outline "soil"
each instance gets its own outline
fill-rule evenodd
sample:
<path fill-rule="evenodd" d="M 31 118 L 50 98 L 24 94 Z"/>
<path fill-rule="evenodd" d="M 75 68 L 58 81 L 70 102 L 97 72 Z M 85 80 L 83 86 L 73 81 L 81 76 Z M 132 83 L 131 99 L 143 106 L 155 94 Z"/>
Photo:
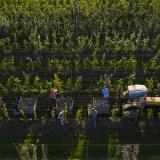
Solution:
<path fill-rule="evenodd" d="M 31 133 L 36 133 L 34 134 L 41 132 L 48 134 L 59 133 L 73 133 L 71 134 L 90 133 L 88 134 L 96 133 L 103 134 L 116 133 L 124 135 L 130 135 L 132 132 L 132 135 L 143 134 L 141 133 L 150 134 L 156 134 L 156 135 L 160 134 L 160 121 L 159 119 L 153 120 L 155 119 L 147 120 L 128 119 L 124 119 L 120 121 L 115 121 L 107 119 L 99 119 L 101 118 L 97 119 L 97 127 L 95 128 L 91 119 L 81 119 L 78 123 L 77 121 L 72 119 L 72 120 L 65 121 L 65 125 L 61 126 L 59 121 L 41 121 L 37 120 L 27 121 L 16 121 L 0 120 L 0 126 L 1 134 L 10 133 L 18 133 L 22 135 L 24 134 Z"/>

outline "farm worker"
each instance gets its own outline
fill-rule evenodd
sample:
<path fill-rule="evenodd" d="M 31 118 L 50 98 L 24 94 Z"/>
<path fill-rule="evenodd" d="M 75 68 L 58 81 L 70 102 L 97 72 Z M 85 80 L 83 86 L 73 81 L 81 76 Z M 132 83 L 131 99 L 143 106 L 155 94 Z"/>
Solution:
<path fill-rule="evenodd" d="M 57 89 L 53 88 L 51 91 L 50 96 L 49 94 L 49 98 L 53 101 L 54 105 L 56 105 L 56 101 Z"/>
<path fill-rule="evenodd" d="M 122 94 L 123 99 L 124 98 L 128 98 L 128 91 L 124 91 Z"/>
<path fill-rule="evenodd" d="M 96 126 L 96 120 L 98 113 L 96 109 L 94 108 L 92 108 L 91 112 L 92 110 L 92 118 L 95 128 Z"/>
<path fill-rule="evenodd" d="M 58 119 L 60 120 L 62 126 L 64 126 L 64 121 L 65 111 L 61 111 L 58 115 Z"/>
<path fill-rule="evenodd" d="M 104 98 L 108 98 L 109 96 L 109 90 L 105 85 L 102 89 L 102 93 Z"/>
<path fill-rule="evenodd" d="M 146 102 L 146 98 L 140 98 L 140 105 L 142 109 L 143 107 L 143 109 L 147 107 Z"/>
<path fill-rule="evenodd" d="M 13 114 L 16 116 L 20 114 L 19 111 L 19 109 L 20 97 L 17 97 L 16 100 L 16 104 L 14 108 L 13 109 Z"/>

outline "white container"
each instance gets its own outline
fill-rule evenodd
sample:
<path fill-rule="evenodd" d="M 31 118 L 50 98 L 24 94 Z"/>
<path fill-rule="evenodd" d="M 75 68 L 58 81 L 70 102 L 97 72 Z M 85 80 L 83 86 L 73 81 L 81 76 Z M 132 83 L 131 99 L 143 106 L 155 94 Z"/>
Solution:
<path fill-rule="evenodd" d="M 146 96 L 147 94 L 148 89 L 147 88 L 145 85 L 131 85 L 129 86 L 128 87 L 128 94 L 130 99 L 135 100 L 133 99 L 138 99 L 138 98 Z"/>

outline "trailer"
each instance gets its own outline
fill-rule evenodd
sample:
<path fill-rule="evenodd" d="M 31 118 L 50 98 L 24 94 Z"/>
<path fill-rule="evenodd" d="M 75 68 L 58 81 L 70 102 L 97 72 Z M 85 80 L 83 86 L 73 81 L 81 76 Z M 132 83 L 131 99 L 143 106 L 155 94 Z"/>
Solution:
<path fill-rule="evenodd" d="M 125 104 L 124 104 L 122 108 L 124 109 L 122 110 L 134 109 L 145 108 L 145 107 L 147 108 L 160 107 L 160 97 L 141 97 L 138 101 L 132 102 Z"/>
<path fill-rule="evenodd" d="M 160 106 L 160 97 L 145 97 L 144 100 L 145 98 L 144 102 L 145 100 L 146 106 Z"/>
<path fill-rule="evenodd" d="M 159 107 L 158 106 L 160 107 L 160 97 L 141 97 L 140 100 L 140 105 L 143 107 L 152 108 L 153 107 L 157 107 L 155 106 Z"/>

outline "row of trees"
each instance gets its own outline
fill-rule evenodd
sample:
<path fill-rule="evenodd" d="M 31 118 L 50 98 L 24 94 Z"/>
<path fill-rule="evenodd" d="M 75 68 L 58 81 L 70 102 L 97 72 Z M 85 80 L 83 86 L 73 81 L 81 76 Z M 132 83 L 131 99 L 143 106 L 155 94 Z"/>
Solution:
<path fill-rule="evenodd" d="M 115 79 L 110 76 L 106 76 L 106 75 L 102 76 L 98 79 L 94 80 L 95 79 L 88 80 L 84 80 L 82 76 L 78 76 L 74 79 L 69 78 L 63 79 L 62 79 L 55 74 L 54 75 L 52 80 L 43 79 L 38 76 L 36 76 L 32 78 L 27 74 L 25 74 L 23 79 L 19 79 L 18 77 L 11 76 L 8 80 L 3 83 L 0 84 L 0 92 L 3 93 L 19 93 L 24 94 L 33 93 L 44 94 L 48 94 L 53 86 L 57 88 L 61 93 L 71 93 L 75 92 L 96 93 L 101 93 L 101 88 L 104 86 L 108 86 L 110 89 L 112 93 L 120 93 L 126 89 L 127 85 L 135 84 L 136 80 L 135 74 L 130 75 L 123 78 L 115 78 Z M 159 82 L 158 78 L 152 77 L 150 78 L 142 79 L 141 82 L 147 86 L 150 92 L 154 92 L 155 90 L 159 95 L 160 93 L 160 89 Z"/>
<path fill-rule="evenodd" d="M 158 72 L 160 68 L 159 54 L 160 52 L 160 2 L 157 0 L 102 0 L 63 0 L 59 1 L 55 0 L 22 0 L 18 1 L 6 0 L 1 0 L 0 9 L 0 63 L 1 75 L 0 92 L 4 93 L 12 91 L 21 93 L 30 92 L 47 93 L 53 85 L 63 92 L 68 92 L 72 91 L 99 92 L 99 90 L 104 84 L 116 91 L 123 89 L 129 84 L 136 83 L 145 83 L 151 90 L 158 85 Z M 144 76 L 151 72 L 156 75 L 147 76 L 141 78 L 138 74 L 139 70 Z M 150 59 L 146 61 L 145 56 L 149 55 Z M 104 72 L 100 73 L 103 69 L 106 73 L 106 76 Z M 90 77 L 90 71 L 94 73 Z M 119 72 L 121 76 L 116 77 Z M 124 72 L 128 72 L 128 74 L 121 74 Z M 57 55 L 63 57 L 59 59 Z M 120 54 L 122 57 L 117 58 Z M 112 57 L 108 59 L 108 55 Z M 43 72 L 45 74 L 39 74 Z"/>
<path fill-rule="evenodd" d="M 138 52 L 136 53 L 154 52 L 159 50 L 160 34 L 159 16 L 160 14 L 160 4 L 158 0 L 148 0 L 144 1 L 130 0 L 90 0 L 80 0 L 75 4 L 76 0 L 50 1 L 52 0 L 26 0 L 20 1 L 2 0 L 0 7 L 2 12 L 0 14 L 0 31 L 1 35 L 0 44 L 0 51 L 6 54 L 15 52 L 28 54 L 29 52 L 35 53 L 51 51 L 52 53 L 57 52 L 69 52 L 67 53 L 76 52 L 87 53 L 91 50 L 96 49 L 102 52 L 107 51 L 111 53 L 122 52 L 126 54 Z"/>
<path fill-rule="evenodd" d="M 12 42 L 12 35 L 9 36 L 11 37 L 5 37 L 0 39 L 0 49 L 3 54 L 8 55 L 15 53 L 21 54 L 21 55 L 25 53 L 26 54 L 32 53 L 37 54 L 40 52 L 44 54 L 49 51 L 53 56 L 56 53 L 75 53 L 90 54 L 94 52 L 95 51 L 101 53 L 109 53 L 113 54 L 117 53 L 130 54 L 147 53 L 145 52 L 154 53 L 159 51 L 160 34 L 156 35 L 156 36 L 153 41 L 154 42 L 150 42 L 150 38 L 148 37 L 143 38 L 143 31 L 139 32 L 141 33 L 132 33 L 129 38 L 126 38 L 118 33 L 114 33 L 113 37 L 105 34 L 107 33 L 101 33 L 104 37 L 102 43 L 101 40 L 102 38 L 98 32 L 98 34 L 94 33 L 90 36 L 88 35 L 82 36 L 78 36 L 76 45 L 76 47 L 72 38 L 74 34 L 72 33 L 68 33 L 59 39 L 58 38 L 55 33 L 51 33 L 50 38 L 48 34 L 43 41 L 41 37 L 41 36 L 34 33 L 35 38 L 33 35 L 27 39 L 29 40 L 23 40 L 22 42 L 18 42 L 17 38 L 13 38 L 15 42 Z"/>
<path fill-rule="evenodd" d="M 12 71 L 16 72 L 21 71 L 36 71 L 38 72 L 43 71 L 47 72 L 54 71 L 58 73 L 62 72 L 69 73 L 72 69 L 76 71 L 77 72 L 82 71 L 88 69 L 91 71 L 105 70 L 107 72 L 111 71 L 112 72 L 123 71 L 127 71 L 136 72 L 136 70 L 139 70 L 147 72 L 148 71 L 158 71 L 160 68 L 160 58 L 159 54 L 158 54 L 152 58 L 148 59 L 145 59 L 145 57 L 139 58 L 134 57 L 136 56 L 132 56 L 128 58 L 124 56 L 124 57 L 118 59 L 115 57 L 111 58 L 107 58 L 106 54 L 100 55 L 100 56 L 96 53 L 95 53 L 90 57 L 85 57 L 87 56 L 81 57 L 77 55 L 76 54 L 76 58 L 72 57 L 56 58 L 53 57 L 44 59 L 43 57 L 33 58 L 29 57 L 23 58 L 19 57 L 18 59 L 13 56 L 8 57 L 0 60 L 0 66 L 1 70 L 6 71 Z M 15 61 L 18 60 L 18 62 Z"/>

